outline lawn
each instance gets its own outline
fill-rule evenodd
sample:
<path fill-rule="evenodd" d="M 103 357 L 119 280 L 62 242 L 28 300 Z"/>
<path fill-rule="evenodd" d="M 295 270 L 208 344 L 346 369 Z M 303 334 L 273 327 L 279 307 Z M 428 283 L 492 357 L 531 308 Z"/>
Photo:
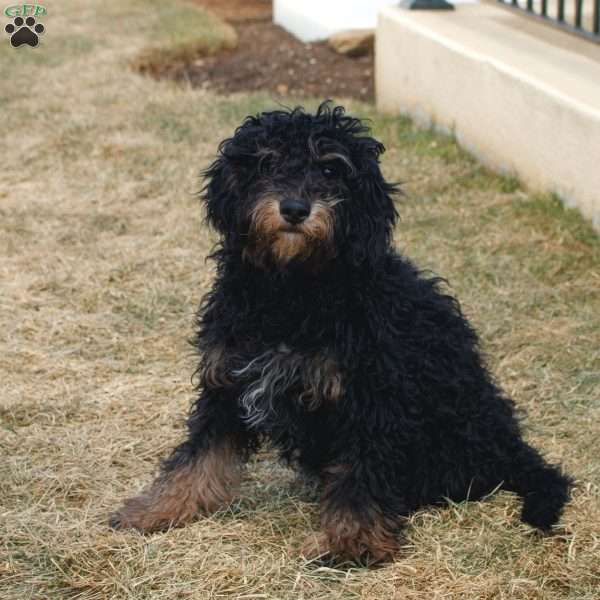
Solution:
<path fill-rule="evenodd" d="M 274 99 L 259 94 L 224 97 L 140 76 L 129 67 L 144 53 L 172 48 L 175 29 L 177 47 L 213 49 L 231 33 L 213 17 L 178 1 L 64 0 L 50 4 L 42 47 L 12 49 L 5 39 L 0 47 L 3 176 L 0 183 L 0 599 L 134 599 L 403 600 L 598 600 L 600 591 L 600 242 L 587 223 L 552 197 L 528 192 L 513 178 L 490 174 L 448 138 L 416 130 L 408 120 L 380 116 L 368 105 L 346 102 L 351 112 L 372 118 L 374 129 L 389 148 L 382 165 L 389 178 L 405 182 L 395 244 L 424 267 L 444 275 L 479 330 L 494 373 L 526 414 L 526 436 L 552 460 L 561 462 L 577 481 L 572 501 L 554 535 L 543 538 L 518 521 L 519 503 L 505 492 L 485 502 L 424 511 L 411 518 L 405 549 L 395 563 L 378 569 L 322 567 L 300 558 L 300 544 L 318 525 L 317 505 L 299 489 L 292 474 L 265 451 L 249 465 L 240 499 L 227 511 L 178 530 L 150 536 L 108 530 L 107 513 L 150 480 L 158 458 L 183 435 L 183 416 L 192 396 L 190 378 L 195 362 L 188 345 L 195 308 L 212 280 L 212 266 L 205 259 L 215 239 L 203 224 L 198 199 L 200 169 L 209 163 L 217 145 L 248 114 L 275 105 Z M 319 99 L 303 99 L 313 109 Z"/>

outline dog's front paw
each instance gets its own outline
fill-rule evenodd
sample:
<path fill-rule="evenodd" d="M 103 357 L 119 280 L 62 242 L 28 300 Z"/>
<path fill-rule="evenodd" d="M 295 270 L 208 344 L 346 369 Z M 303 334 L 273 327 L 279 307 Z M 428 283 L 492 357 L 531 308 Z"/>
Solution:
<path fill-rule="evenodd" d="M 326 505 L 323 510 L 321 517 L 322 533 L 311 537 L 305 545 L 305 556 L 321 557 L 328 554 L 333 560 L 351 561 L 366 565 L 370 565 L 393 561 L 394 557 L 401 549 L 400 526 L 399 518 L 385 517 L 376 507 L 371 507 L 369 511 L 357 512 L 347 508 L 336 507 L 334 511 L 330 506 Z"/>
<path fill-rule="evenodd" d="M 309 561 L 328 558 L 331 554 L 331 549 L 327 535 L 322 532 L 316 532 L 306 538 L 302 546 L 301 553 L 302 556 Z"/>
<path fill-rule="evenodd" d="M 110 514 L 108 521 L 109 527 L 116 530 L 133 529 L 143 532 L 155 531 L 159 529 L 163 528 L 156 514 L 152 514 L 147 501 L 143 496 L 127 499 L 120 509 Z"/>
<path fill-rule="evenodd" d="M 132 524 L 127 518 L 123 510 L 119 510 L 110 514 L 108 520 L 108 526 L 112 529 L 119 530 L 133 528 Z"/>
<path fill-rule="evenodd" d="M 301 555 L 306 559 L 311 561 L 316 560 L 336 563 L 350 561 L 369 566 L 393 561 L 401 546 L 398 540 L 391 537 L 385 540 L 372 539 L 365 535 L 360 535 L 356 538 L 348 539 L 337 538 L 332 540 L 325 532 L 319 532 L 308 537 L 302 546 Z"/>

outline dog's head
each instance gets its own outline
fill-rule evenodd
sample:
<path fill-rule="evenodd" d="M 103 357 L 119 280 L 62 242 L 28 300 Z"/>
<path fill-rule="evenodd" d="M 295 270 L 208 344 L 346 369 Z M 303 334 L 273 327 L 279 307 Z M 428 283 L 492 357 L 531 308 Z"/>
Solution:
<path fill-rule="evenodd" d="M 328 102 L 322 104 L 313 116 L 300 108 L 288 111 L 275 111 L 247 117 L 232 138 L 222 141 L 217 158 L 205 173 L 207 180 L 203 195 L 207 205 L 208 222 L 221 233 L 226 247 L 241 249 L 243 258 L 262 268 L 281 269 L 295 265 L 318 270 L 333 260 L 342 258 L 354 264 L 377 260 L 388 248 L 396 215 L 392 198 L 395 187 L 384 180 L 377 161 L 384 150 L 382 143 L 367 135 L 369 129 L 360 120 L 346 115 L 343 106 L 332 108 Z"/>

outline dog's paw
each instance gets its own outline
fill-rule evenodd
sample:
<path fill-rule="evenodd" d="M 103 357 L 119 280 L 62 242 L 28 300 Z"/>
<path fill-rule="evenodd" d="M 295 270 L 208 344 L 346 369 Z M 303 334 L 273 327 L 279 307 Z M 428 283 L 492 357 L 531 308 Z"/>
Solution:
<path fill-rule="evenodd" d="M 306 560 L 320 562 L 330 565 L 339 565 L 348 563 L 371 567 L 394 561 L 395 555 L 401 550 L 398 541 L 390 542 L 385 548 L 375 545 L 362 545 L 358 546 L 338 540 L 337 544 L 331 541 L 324 532 L 318 532 L 306 538 L 302 546 L 301 555 Z"/>
<path fill-rule="evenodd" d="M 130 518 L 125 509 L 121 509 L 110 514 L 108 520 L 108 525 L 110 529 L 119 530 L 134 529 L 140 531 L 144 531 L 140 526 L 140 524 Z"/>
<path fill-rule="evenodd" d="M 128 516 L 126 511 L 123 509 L 117 511 L 110 514 L 108 520 L 108 526 L 112 529 L 116 530 L 133 529 L 138 529 Z"/>
<path fill-rule="evenodd" d="M 162 530 L 169 527 L 169 521 L 162 515 L 157 514 L 148 504 L 147 499 L 143 496 L 139 496 L 126 500 L 122 507 L 110 515 L 108 521 L 109 527 L 116 530 L 134 529 L 142 533 L 148 533 Z"/>
<path fill-rule="evenodd" d="M 301 556 L 310 561 L 326 559 L 331 556 L 331 548 L 326 534 L 322 532 L 316 532 L 305 539 L 301 549 Z"/>
<path fill-rule="evenodd" d="M 126 521 L 123 516 L 123 514 L 119 511 L 110 514 L 108 520 L 108 525 L 110 529 L 118 530 L 130 528 L 130 525 Z"/>
<path fill-rule="evenodd" d="M 10 36 L 10 43 L 15 48 L 25 44 L 35 48 L 39 42 L 39 37 L 45 30 L 44 24 L 36 23 L 35 17 L 29 16 L 24 20 L 21 16 L 16 16 L 13 21 L 5 26 L 5 32 Z"/>

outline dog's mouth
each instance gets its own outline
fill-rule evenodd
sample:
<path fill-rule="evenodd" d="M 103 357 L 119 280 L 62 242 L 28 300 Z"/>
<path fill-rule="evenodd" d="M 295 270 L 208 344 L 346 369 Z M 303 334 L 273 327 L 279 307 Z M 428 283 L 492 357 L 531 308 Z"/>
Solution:
<path fill-rule="evenodd" d="M 287 235 L 296 236 L 301 235 L 299 236 L 306 235 L 301 226 L 296 225 L 287 225 L 287 224 L 279 228 L 279 232 Z"/>

